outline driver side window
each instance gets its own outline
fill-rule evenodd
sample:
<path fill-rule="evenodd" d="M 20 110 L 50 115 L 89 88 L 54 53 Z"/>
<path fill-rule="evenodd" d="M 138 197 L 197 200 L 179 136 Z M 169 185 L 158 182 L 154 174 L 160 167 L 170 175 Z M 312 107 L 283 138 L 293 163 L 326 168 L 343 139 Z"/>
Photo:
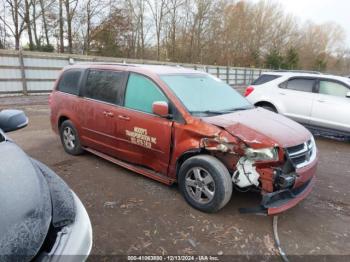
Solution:
<path fill-rule="evenodd" d="M 168 103 L 168 100 L 155 83 L 146 77 L 135 73 L 130 73 L 127 85 L 125 96 L 124 106 L 128 108 L 133 109 L 147 113 L 152 113 L 152 106 L 153 102 L 158 101 L 163 101 Z"/>
<path fill-rule="evenodd" d="M 345 97 L 347 93 L 348 92 L 350 91 L 348 88 L 340 83 L 331 81 L 321 80 L 320 79 L 319 86 L 319 93 L 322 94 L 336 96 L 341 97 Z"/>

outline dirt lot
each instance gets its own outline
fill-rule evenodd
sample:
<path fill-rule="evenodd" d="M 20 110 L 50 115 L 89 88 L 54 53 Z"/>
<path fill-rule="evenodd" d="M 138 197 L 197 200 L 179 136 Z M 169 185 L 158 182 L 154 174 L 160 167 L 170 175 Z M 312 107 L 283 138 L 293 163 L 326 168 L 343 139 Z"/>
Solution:
<path fill-rule="evenodd" d="M 10 134 L 13 139 L 30 155 L 48 165 L 62 177 L 81 199 L 87 209 L 92 221 L 94 238 L 92 253 L 98 255 L 129 254 L 160 254 L 181 255 L 186 254 L 231 255 L 262 255 L 267 257 L 276 253 L 273 238 L 271 217 L 239 214 L 238 208 L 257 205 L 259 199 L 259 195 L 234 192 L 231 201 L 223 210 L 216 214 L 205 214 L 191 208 L 183 199 L 176 186 L 169 187 L 131 172 L 90 154 L 74 157 L 65 153 L 58 138 L 51 130 L 49 122 L 49 112 L 46 96 L 37 96 L 30 98 L 0 98 L 0 107 L 23 108 L 31 120 L 28 127 Z M 308 199 L 279 217 L 279 230 L 281 245 L 288 255 L 350 255 L 350 194 L 349 190 L 350 180 L 350 143 L 333 141 L 326 139 L 317 139 L 320 157 L 316 187 Z"/>

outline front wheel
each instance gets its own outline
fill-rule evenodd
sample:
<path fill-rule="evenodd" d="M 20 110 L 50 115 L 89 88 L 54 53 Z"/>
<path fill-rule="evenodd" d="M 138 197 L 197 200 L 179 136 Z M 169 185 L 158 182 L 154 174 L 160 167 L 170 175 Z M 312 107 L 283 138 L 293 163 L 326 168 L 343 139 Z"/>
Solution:
<path fill-rule="evenodd" d="M 184 197 L 189 204 L 195 208 L 205 212 L 212 213 L 218 211 L 227 204 L 231 197 L 232 193 L 232 183 L 230 174 L 224 164 L 214 157 L 209 155 L 198 155 L 190 158 L 183 163 L 179 172 L 179 187 Z"/>
<path fill-rule="evenodd" d="M 83 153 L 83 151 L 78 134 L 78 133 L 74 125 L 70 120 L 66 120 L 61 124 L 60 129 L 60 133 L 61 141 L 65 151 L 70 154 L 73 155 L 79 155 Z"/>

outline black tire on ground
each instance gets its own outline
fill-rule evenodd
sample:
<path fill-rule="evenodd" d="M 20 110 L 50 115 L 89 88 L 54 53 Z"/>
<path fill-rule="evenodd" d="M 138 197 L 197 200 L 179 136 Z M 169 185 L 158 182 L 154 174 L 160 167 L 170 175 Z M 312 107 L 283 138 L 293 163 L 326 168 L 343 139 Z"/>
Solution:
<path fill-rule="evenodd" d="M 221 161 L 214 157 L 209 155 L 199 155 L 187 159 L 182 165 L 179 171 L 178 181 L 181 192 L 188 203 L 195 208 L 204 212 L 213 213 L 219 210 L 225 206 L 231 198 L 232 192 L 232 182 L 231 177 L 227 169 Z M 201 178 L 199 182 L 195 179 L 195 174 L 198 170 Z M 200 195 L 199 200 L 196 200 L 197 195 L 196 194 L 197 190 L 200 190 Z M 207 198 L 208 192 L 210 192 L 210 197 Z M 211 182 L 206 185 L 210 180 Z"/>
<path fill-rule="evenodd" d="M 60 135 L 61 141 L 65 151 L 69 154 L 74 155 L 79 155 L 83 153 L 84 151 L 81 145 L 78 132 L 73 123 L 69 120 L 66 120 L 61 124 L 60 129 Z"/>

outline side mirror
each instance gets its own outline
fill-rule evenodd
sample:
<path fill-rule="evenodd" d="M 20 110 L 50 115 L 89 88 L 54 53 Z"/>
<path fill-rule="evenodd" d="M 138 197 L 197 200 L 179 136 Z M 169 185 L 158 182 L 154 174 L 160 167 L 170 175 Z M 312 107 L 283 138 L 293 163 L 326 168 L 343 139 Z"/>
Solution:
<path fill-rule="evenodd" d="M 346 97 L 349 98 L 350 98 L 350 91 L 346 93 Z"/>
<path fill-rule="evenodd" d="M 169 117 L 169 107 L 167 102 L 161 101 L 157 101 L 152 104 L 152 109 L 153 113 L 157 115 L 165 118 Z"/>
<path fill-rule="evenodd" d="M 8 132 L 17 130 L 23 128 L 28 125 L 28 119 L 22 110 L 3 110 L 1 111 L 0 112 L 0 127 L 4 132 Z"/>

